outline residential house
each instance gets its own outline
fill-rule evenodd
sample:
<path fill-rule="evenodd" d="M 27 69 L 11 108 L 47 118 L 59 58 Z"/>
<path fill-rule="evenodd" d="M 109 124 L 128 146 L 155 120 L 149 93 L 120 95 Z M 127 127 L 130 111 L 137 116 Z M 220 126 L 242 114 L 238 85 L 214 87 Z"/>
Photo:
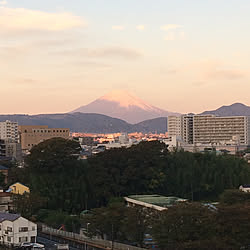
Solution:
<path fill-rule="evenodd" d="M 26 186 L 18 182 L 13 184 L 12 184 L 6 192 L 10 192 L 10 193 L 23 195 L 25 193 L 30 193 L 30 191 L 29 187 Z"/>
<path fill-rule="evenodd" d="M 239 187 L 239 191 L 240 190 L 244 192 L 250 192 L 250 184 L 245 184 L 247 185 L 242 185 Z"/>
<path fill-rule="evenodd" d="M 2 212 L 0 212 L 0 244 L 4 245 L 15 246 L 19 246 L 24 242 L 36 242 L 37 232 L 37 225 L 34 223 L 22 217 L 18 214 L 14 214 Z"/>

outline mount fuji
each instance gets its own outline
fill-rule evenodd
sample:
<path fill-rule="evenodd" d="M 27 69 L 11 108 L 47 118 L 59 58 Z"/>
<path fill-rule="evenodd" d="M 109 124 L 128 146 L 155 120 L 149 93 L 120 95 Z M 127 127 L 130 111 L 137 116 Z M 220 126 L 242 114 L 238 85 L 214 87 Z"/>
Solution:
<path fill-rule="evenodd" d="M 164 110 L 153 106 L 149 104 L 137 97 L 130 93 L 126 91 L 121 90 L 117 90 L 109 93 L 86 105 L 82 106 L 71 112 L 72 113 L 78 112 L 83 113 L 94 113 L 101 114 L 124 120 L 132 124 L 138 123 L 145 120 L 152 119 L 160 117 L 166 117 L 170 115 L 180 115 L 179 113 L 175 113 Z"/>

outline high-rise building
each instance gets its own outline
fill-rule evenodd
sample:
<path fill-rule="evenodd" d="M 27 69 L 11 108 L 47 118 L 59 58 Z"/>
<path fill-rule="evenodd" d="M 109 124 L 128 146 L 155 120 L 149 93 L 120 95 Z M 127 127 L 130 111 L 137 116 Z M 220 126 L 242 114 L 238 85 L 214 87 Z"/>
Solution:
<path fill-rule="evenodd" d="M 167 125 L 168 131 L 168 136 L 170 137 L 174 136 L 178 136 L 181 137 L 182 135 L 182 117 L 180 116 L 168 116 L 168 121 Z"/>
<path fill-rule="evenodd" d="M 239 116 L 219 117 L 212 115 L 195 115 L 193 118 L 193 141 L 196 145 L 197 143 L 206 144 L 229 144 L 233 142 L 238 145 L 250 145 L 250 117 L 244 116 Z"/>
<path fill-rule="evenodd" d="M 181 133 L 181 137 L 183 141 L 189 144 L 193 144 L 193 115 L 187 114 L 189 115 L 182 115 L 181 118 L 182 123 L 181 128 L 182 128 Z"/>
<path fill-rule="evenodd" d="M 193 115 L 191 115 L 187 114 L 189 115 L 175 116 L 169 116 L 168 119 L 168 136 L 171 137 L 175 136 L 178 138 L 182 138 L 182 139 L 184 142 L 192 144 L 193 142 Z"/>
<path fill-rule="evenodd" d="M 19 141 L 18 128 L 18 124 L 19 123 L 6 120 L 5 122 L 0 122 L 0 139 L 9 140 L 10 140 L 17 143 Z"/>
<path fill-rule="evenodd" d="M 244 145 L 250 145 L 250 117 L 244 116 L 236 116 L 220 117 L 213 115 L 183 115 L 180 117 L 171 117 L 169 121 L 170 121 L 168 128 L 170 129 L 169 136 L 179 136 L 181 133 L 181 139 L 185 142 L 189 144 L 200 144 L 227 145 L 231 144 Z"/>

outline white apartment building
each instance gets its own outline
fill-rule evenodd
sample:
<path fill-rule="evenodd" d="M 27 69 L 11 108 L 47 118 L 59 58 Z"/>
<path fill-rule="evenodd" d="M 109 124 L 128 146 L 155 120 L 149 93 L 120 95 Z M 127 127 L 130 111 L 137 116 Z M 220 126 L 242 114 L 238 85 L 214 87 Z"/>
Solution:
<path fill-rule="evenodd" d="M 250 117 L 244 116 L 236 116 L 220 117 L 213 115 L 183 115 L 180 117 L 171 117 L 169 120 L 169 130 L 168 132 L 170 137 L 175 135 L 179 136 L 181 133 L 181 138 L 183 142 L 196 145 L 200 144 L 221 145 L 250 145 Z"/>
<path fill-rule="evenodd" d="M 168 119 L 168 136 L 170 137 L 172 137 L 177 136 L 175 137 L 180 138 L 185 142 L 191 144 L 193 143 L 193 115 L 191 115 L 187 114 L 189 115 L 175 116 L 169 116 Z"/>
<path fill-rule="evenodd" d="M 16 122 L 12 122 L 7 120 L 4 122 L 0 122 L 0 139 L 8 140 L 17 143 L 19 139 L 18 132 L 18 123 Z"/>
<path fill-rule="evenodd" d="M 24 218 L 17 214 L 13 214 L 2 212 L 0 212 L 0 244 L 4 245 L 15 246 L 20 246 L 22 243 L 27 242 L 36 242 L 37 232 L 37 225 L 34 223 Z"/>
<path fill-rule="evenodd" d="M 243 145 L 250 145 L 250 117 L 244 116 L 239 116 L 219 117 L 212 115 L 195 115 L 193 118 L 193 140 L 194 144 L 213 144 L 228 145 L 232 144 Z"/>
<path fill-rule="evenodd" d="M 179 137 L 177 136 L 181 137 L 182 135 L 182 117 L 180 116 L 168 116 L 168 124 L 167 122 L 168 136 L 170 137 L 174 136 Z"/>

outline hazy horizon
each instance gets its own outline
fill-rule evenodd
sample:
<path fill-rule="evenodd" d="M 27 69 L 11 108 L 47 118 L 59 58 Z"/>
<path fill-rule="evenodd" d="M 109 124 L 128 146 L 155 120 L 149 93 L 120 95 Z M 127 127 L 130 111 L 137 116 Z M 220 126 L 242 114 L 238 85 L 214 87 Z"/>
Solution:
<path fill-rule="evenodd" d="M 45 0 L 41 1 L 27 0 L 0 0 L 0 71 L 1 97 L 0 114 L 32 114 L 65 113 L 87 104 L 115 89 L 126 89 L 153 106 L 172 112 L 187 113 L 198 113 L 239 102 L 249 106 L 250 78 L 249 72 L 250 62 L 250 36 L 247 31 L 250 24 L 250 0 L 219 0 L 196 1 L 176 0 L 178 1 L 162 0 L 155 1 L 149 0 L 111 0 L 107 1 L 97 0 L 75 0 L 71 1 L 61 0 Z"/>

